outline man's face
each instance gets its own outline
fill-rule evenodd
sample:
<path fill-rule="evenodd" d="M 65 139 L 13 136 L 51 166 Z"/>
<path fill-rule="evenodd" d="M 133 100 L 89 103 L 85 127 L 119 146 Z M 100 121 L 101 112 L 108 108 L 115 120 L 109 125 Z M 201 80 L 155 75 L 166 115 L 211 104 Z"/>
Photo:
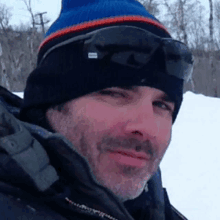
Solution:
<path fill-rule="evenodd" d="M 171 136 L 172 119 L 172 115 L 174 108 L 174 103 L 169 100 L 165 93 L 158 89 L 147 87 L 140 87 L 118 88 L 110 88 L 78 98 L 67 103 L 64 110 L 60 112 L 52 109 L 48 110 L 47 116 L 54 129 L 58 132 L 62 134 L 73 143 L 75 149 L 87 159 L 93 173 L 98 181 L 103 185 L 109 189 L 123 201 L 135 198 L 141 194 L 147 182 L 156 171 L 161 160 L 169 144 Z"/>

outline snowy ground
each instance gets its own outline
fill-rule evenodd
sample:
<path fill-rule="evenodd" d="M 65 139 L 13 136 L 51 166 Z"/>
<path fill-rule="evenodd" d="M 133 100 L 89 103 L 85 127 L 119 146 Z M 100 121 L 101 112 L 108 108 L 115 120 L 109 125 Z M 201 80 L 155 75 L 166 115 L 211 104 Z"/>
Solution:
<path fill-rule="evenodd" d="M 220 99 L 208 97 L 188 92 L 184 94 L 184 100 L 178 117 L 173 127 L 172 141 L 162 162 L 161 167 L 164 187 L 166 187 L 172 204 L 190 220 L 220 220 L 219 204 L 220 196 L 220 162 L 218 153 L 220 153 L 220 145 L 219 141 L 220 135 Z M 16 94 L 23 97 L 23 93 Z"/>
<path fill-rule="evenodd" d="M 219 158 L 220 148 L 219 137 L 220 139 L 220 99 L 208 97 L 187 92 L 184 96 L 184 99 L 182 107 L 173 128 L 173 136 L 172 141 L 161 164 L 161 167 L 163 179 L 163 184 L 167 189 L 170 199 L 174 206 L 178 209 L 188 218 L 192 220 L 208 220 L 206 219 L 216 220 L 220 219 L 219 205 L 220 193 L 220 162 Z"/>
<path fill-rule="evenodd" d="M 22 98 L 23 98 L 23 92 L 13 92 L 14 94 Z"/>

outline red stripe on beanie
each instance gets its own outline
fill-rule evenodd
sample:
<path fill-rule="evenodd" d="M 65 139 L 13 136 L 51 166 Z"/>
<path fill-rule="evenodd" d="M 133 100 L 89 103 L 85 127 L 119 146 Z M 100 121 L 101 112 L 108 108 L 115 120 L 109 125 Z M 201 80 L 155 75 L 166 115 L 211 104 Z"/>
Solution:
<path fill-rule="evenodd" d="M 144 22 L 157 27 L 163 30 L 169 34 L 167 30 L 163 25 L 156 21 L 151 19 L 139 16 L 122 16 L 118 17 L 110 18 L 98 20 L 86 22 L 73 26 L 62 29 L 54 33 L 53 33 L 44 40 L 40 45 L 39 50 L 43 47 L 48 43 L 54 39 L 58 38 L 70 33 L 82 31 L 87 29 L 97 27 L 103 25 L 107 25 L 120 23 L 125 22 Z"/>

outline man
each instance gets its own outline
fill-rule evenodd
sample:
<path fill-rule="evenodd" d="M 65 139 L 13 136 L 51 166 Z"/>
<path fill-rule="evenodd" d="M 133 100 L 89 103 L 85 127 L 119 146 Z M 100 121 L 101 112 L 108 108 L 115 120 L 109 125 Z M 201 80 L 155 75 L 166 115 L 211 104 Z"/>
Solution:
<path fill-rule="evenodd" d="M 1 208 L 1 219 L 112 219 L 125 220 L 140 219 L 177 220 L 186 219 L 170 203 L 166 192 L 161 183 L 159 165 L 170 143 L 172 126 L 178 113 L 182 100 L 183 82 L 192 69 L 192 55 L 184 44 L 173 40 L 163 25 L 145 10 L 141 4 L 134 0 L 100 1 L 77 1 L 63 0 L 61 14 L 48 31 L 39 49 L 37 68 L 30 74 L 26 87 L 20 115 L 14 113 L 17 119 L 11 114 L 18 106 L 12 104 L 15 97 L 4 90 L 1 110 L 2 136 L 0 142 L 2 159 L 0 176 Z"/>

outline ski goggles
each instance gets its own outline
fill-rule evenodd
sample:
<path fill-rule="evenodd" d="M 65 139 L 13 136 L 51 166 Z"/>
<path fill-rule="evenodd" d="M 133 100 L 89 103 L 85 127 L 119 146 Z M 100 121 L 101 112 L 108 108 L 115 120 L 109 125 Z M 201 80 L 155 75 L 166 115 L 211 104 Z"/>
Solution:
<path fill-rule="evenodd" d="M 164 73 L 185 80 L 189 78 L 193 70 L 193 55 L 187 46 L 182 42 L 168 38 L 162 38 L 155 35 L 150 32 L 140 28 L 131 26 L 121 25 L 123 26 L 112 26 L 96 30 L 89 33 L 71 38 L 56 45 L 48 50 L 44 55 L 40 62 L 40 65 L 46 57 L 54 50 L 60 47 L 73 43 L 83 43 L 83 52 L 85 59 L 104 60 L 109 61 L 133 68 L 139 69 L 147 65 L 156 51 L 161 50 L 163 54 L 165 66 Z"/>

